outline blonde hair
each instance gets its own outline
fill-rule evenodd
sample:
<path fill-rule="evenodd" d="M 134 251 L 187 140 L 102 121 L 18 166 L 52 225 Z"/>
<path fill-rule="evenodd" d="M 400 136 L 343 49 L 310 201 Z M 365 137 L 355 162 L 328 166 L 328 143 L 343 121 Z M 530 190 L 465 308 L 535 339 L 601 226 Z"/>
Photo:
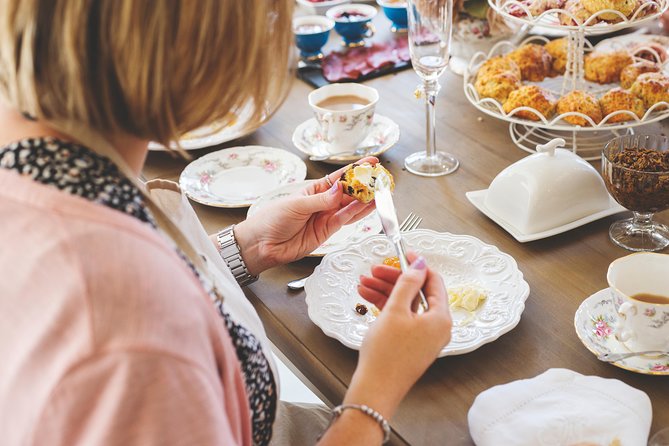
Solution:
<path fill-rule="evenodd" d="M 183 133 L 217 121 L 224 121 L 244 107 L 252 107 L 250 127 L 269 117 L 285 96 L 292 37 L 291 26 L 292 0 L 0 0 L 0 96 L 12 106 L 41 120 L 111 159 L 139 189 L 158 224 L 175 242 L 199 271 L 212 280 L 212 293 L 223 300 L 208 266 L 187 238 L 157 204 L 108 141 L 108 136 L 120 131 L 166 144 Z"/>
<path fill-rule="evenodd" d="M 271 115 L 287 92 L 292 34 L 290 29 L 293 0 L 0 0 L 0 94 L 12 107 L 46 121 L 68 121 L 103 134 L 111 134 L 120 131 L 165 144 L 185 133 L 208 124 L 229 122 L 245 107 L 252 107 L 250 126 L 256 125 Z"/>

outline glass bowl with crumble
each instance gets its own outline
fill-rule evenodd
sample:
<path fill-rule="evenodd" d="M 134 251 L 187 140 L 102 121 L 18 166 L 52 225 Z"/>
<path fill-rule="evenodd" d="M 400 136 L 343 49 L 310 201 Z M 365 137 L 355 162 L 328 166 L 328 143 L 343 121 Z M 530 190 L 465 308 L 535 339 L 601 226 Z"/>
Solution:
<path fill-rule="evenodd" d="M 662 135 L 625 135 L 609 141 L 602 153 L 602 175 L 608 191 L 618 203 L 633 212 L 633 217 L 613 223 L 610 228 L 609 234 L 612 241 L 623 248 L 633 251 L 659 251 L 669 246 L 669 227 L 653 220 L 653 215 L 669 208 L 669 137 Z"/>

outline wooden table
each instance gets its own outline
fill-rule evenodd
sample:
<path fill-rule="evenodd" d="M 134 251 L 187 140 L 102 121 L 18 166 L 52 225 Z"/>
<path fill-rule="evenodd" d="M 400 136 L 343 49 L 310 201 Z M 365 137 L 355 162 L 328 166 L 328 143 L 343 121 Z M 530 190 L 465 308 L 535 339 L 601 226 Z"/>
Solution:
<path fill-rule="evenodd" d="M 399 143 L 380 158 L 394 175 L 397 185 L 395 195 L 400 219 L 412 210 L 425 218 L 421 227 L 458 234 L 468 234 L 494 245 L 515 258 L 530 287 L 526 308 L 517 327 L 496 341 L 467 354 L 437 360 L 406 397 L 392 421 L 395 443 L 421 445 L 472 445 L 467 426 L 467 412 L 477 394 L 492 386 L 534 376 L 554 367 L 567 368 L 583 374 L 619 379 L 648 393 L 653 403 L 653 432 L 669 425 L 669 378 L 632 373 L 598 361 L 581 343 L 575 334 L 573 320 L 576 309 L 585 298 L 607 286 L 605 276 L 610 261 L 630 253 L 613 244 L 608 237 L 608 226 L 621 216 L 610 217 L 548 239 L 521 244 L 472 206 L 465 197 L 465 191 L 485 189 L 500 170 L 525 156 L 510 140 L 507 124 L 483 115 L 471 106 L 464 97 L 461 78 L 449 73 L 442 77 L 443 88 L 437 104 L 437 136 L 440 149 L 453 153 L 462 162 L 459 170 L 452 175 L 436 178 L 417 177 L 403 170 L 403 160 L 408 154 L 424 148 L 425 124 L 423 103 L 412 96 L 419 79 L 411 70 L 367 82 L 381 93 L 376 111 L 400 123 L 402 135 Z M 250 286 L 247 293 L 264 322 L 270 339 L 329 404 L 341 401 L 356 365 L 357 353 L 325 335 L 308 319 L 304 292 L 289 292 L 285 284 L 289 280 L 309 274 L 318 263 L 318 259 L 306 259 L 264 273 L 258 282 Z M 251 136 L 222 147 L 256 144 L 283 148 L 303 156 L 308 167 L 308 178 L 319 178 L 334 167 L 309 161 L 292 146 L 291 135 L 296 126 L 313 115 L 305 99 L 311 88 L 296 79 L 286 102 L 274 117 Z M 247 209 L 217 209 L 193 204 L 206 229 L 211 232 L 244 219 Z M 149 178 L 161 177 L 176 180 L 186 163 L 162 152 L 149 154 L 145 175 Z M 669 123 L 665 121 L 648 130 L 668 133 Z M 665 212 L 658 220 L 669 223 L 669 213 Z M 193 152 L 194 157 L 204 155 L 210 149 Z"/>

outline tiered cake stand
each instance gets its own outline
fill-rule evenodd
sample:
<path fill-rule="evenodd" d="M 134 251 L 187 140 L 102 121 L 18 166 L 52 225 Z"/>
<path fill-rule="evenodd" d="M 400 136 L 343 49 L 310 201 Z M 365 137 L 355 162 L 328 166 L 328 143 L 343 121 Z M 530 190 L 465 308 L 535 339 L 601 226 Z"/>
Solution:
<path fill-rule="evenodd" d="M 465 94 L 471 103 L 482 112 L 510 123 L 510 135 L 515 144 L 523 150 L 533 153 L 537 145 L 543 144 L 555 138 L 564 138 L 567 142 L 567 146 L 587 160 L 599 159 L 601 151 L 607 141 L 615 137 L 634 132 L 634 127 L 659 121 L 669 117 L 669 105 L 666 101 L 655 104 L 640 118 L 631 111 L 617 111 L 606 116 L 597 124 L 591 118 L 578 112 L 571 112 L 549 117 L 530 107 L 519 107 L 506 114 L 499 102 L 491 98 L 481 98 L 474 86 L 476 74 L 483 63 L 490 58 L 513 51 L 517 46 L 507 40 L 494 46 L 487 54 L 480 52 L 472 58 L 464 77 Z M 539 85 L 560 97 L 574 90 L 581 90 L 600 96 L 617 85 L 612 84 L 602 85 L 587 81 L 584 77 L 584 55 L 594 50 L 585 37 L 624 29 L 656 18 L 669 7 L 669 0 L 647 0 L 638 7 L 630 18 L 617 11 L 603 9 L 582 23 L 570 11 L 563 9 L 552 9 L 533 15 L 526 1 L 510 0 L 488 0 L 491 7 L 506 19 L 528 27 L 539 26 L 559 29 L 568 32 L 567 66 L 564 75 L 538 82 L 524 82 Z M 587 126 L 573 125 L 562 119 L 569 116 L 583 117 L 591 125 Z M 518 111 L 530 111 L 538 117 L 537 121 L 519 118 L 515 116 Z M 655 55 L 659 64 L 660 60 L 655 50 L 648 47 L 639 47 L 633 52 L 635 57 L 642 52 Z M 525 39 L 520 45 L 528 43 L 544 44 L 549 40 L 538 36 Z M 613 117 L 622 114 L 629 116 L 630 120 L 618 123 L 608 123 Z M 617 24 L 598 20 L 603 16 L 609 18 L 616 16 Z M 569 17 L 572 25 L 561 25 L 561 17 Z"/>

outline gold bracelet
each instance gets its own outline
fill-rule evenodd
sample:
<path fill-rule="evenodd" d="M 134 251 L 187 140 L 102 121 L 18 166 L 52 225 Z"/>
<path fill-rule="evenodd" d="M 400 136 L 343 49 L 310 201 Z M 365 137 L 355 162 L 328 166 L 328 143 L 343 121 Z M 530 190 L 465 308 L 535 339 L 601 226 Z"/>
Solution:
<path fill-rule="evenodd" d="M 388 421 L 377 411 L 366 405 L 350 404 L 341 404 L 332 409 L 332 417 L 326 429 L 326 432 L 338 417 L 342 415 L 343 411 L 347 409 L 355 409 L 374 419 L 378 423 L 382 430 L 384 435 L 382 442 L 384 445 L 390 438 L 390 427 Z M 322 434 L 318 439 L 320 440 Z"/>

